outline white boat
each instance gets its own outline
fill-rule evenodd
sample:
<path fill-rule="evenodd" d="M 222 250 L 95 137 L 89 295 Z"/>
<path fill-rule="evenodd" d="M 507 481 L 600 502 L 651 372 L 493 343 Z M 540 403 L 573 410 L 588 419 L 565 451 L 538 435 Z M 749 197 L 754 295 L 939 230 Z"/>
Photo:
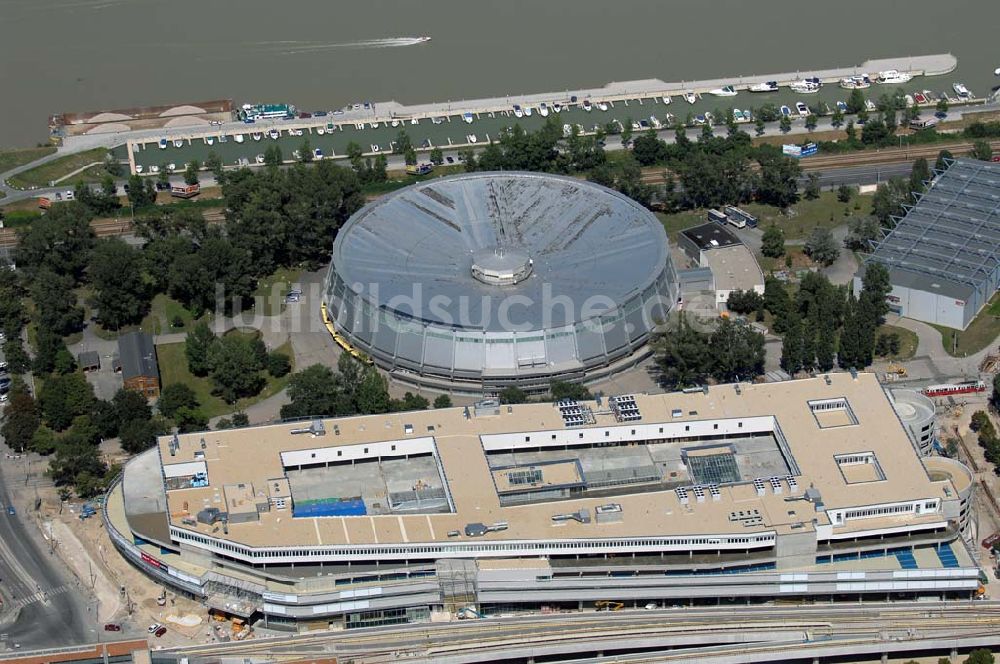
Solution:
<path fill-rule="evenodd" d="M 707 124 L 714 124 L 714 119 L 715 121 L 714 115 L 710 112 L 705 112 L 704 117 Z"/>
<path fill-rule="evenodd" d="M 525 117 L 531 117 L 533 113 L 533 109 L 531 107 L 527 106 L 524 109 L 524 113 Z"/>
<path fill-rule="evenodd" d="M 821 84 L 818 78 L 813 77 L 811 78 L 807 78 L 794 82 L 789 86 L 792 91 L 801 94 L 811 94 L 816 93 L 820 90 Z"/>
<path fill-rule="evenodd" d="M 318 129 L 317 127 L 316 133 L 319 135 L 325 135 L 326 131 L 325 128 L 321 127 L 319 127 Z"/>
<path fill-rule="evenodd" d="M 474 134 L 471 134 L 467 135 L 467 142 L 471 144 L 474 144 L 478 142 L 478 137 Z"/>
<path fill-rule="evenodd" d="M 323 159 L 324 155 L 322 149 L 318 148 L 316 148 L 313 155 L 315 160 L 319 160 Z"/>
<path fill-rule="evenodd" d="M 410 120 L 410 124 L 413 125 L 419 125 L 419 119 L 417 118 L 411 118 Z"/>
<path fill-rule="evenodd" d="M 399 120 L 395 119 L 394 118 L 391 122 L 391 127 L 395 128 L 399 126 Z"/>
<path fill-rule="evenodd" d="M 688 91 L 683 94 L 684 99 L 690 104 L 696 103 L 699 97 L 692 91 Z"/>
<path fill-rule="evenodd" d="M 954 83 L 953 88 L 959 98 L 964 99 L 971 97 L 971 93 L 963 83 Z"/>
<path fill-rule="evenodd" d="M 158 173 L 160 169 L 159 168 L 158 166 L 154 165 L 150 165 L 148 171 L 149 169 L 149 173 L 154 174 Z"/>
<path fill-rule="evenodd" d="M 799 115 L 803 117 L 808 116 L 810 113 L 808 105 L 800 101 L 796 103 L 796 109 Z"/>
<path fill-rule="evenodd" d="M 866 75 L 862 75 L 858 76 L 854 76 L 842 79 L 839 84 L 841 88 L 848 89 L 868 89 L 871 85 L 871 79 Z"/>
<path fill-rule="evenodd" d="M 470 112 L 465 112 L 463 115 L 463 120 L 468 124 L 472 124 L 474 120 L 474 115 Z"/>
<path fill-rule="evenodd" d="M 866 99 L 865 104 L 866 110 L 870 112 L 875 112 L 877 109 L 877 105 L 870 99 Z"/>
<path fill-rule="evenodd" d="M 780 108 L 780 112 L 783 117 L 790 117 L 791 115 L 791 109 L 786 105 L 782 105 Z"/>
<path fill-rule="evenodd" d="M 546 103 L 542 102 L 539 106 L 539 112 L 542 117 L 547 117 L 549 114 L 549 109 Z"/>
<path fill-rule="evenodd" d="M 911 94 L 907 94 L 904 96 L 904 100 L 907 107 L 912 107 L 915 103 L 914 98 Z"/>
<path fill-rule="evenodd" d="M 515 104 L 514 106 L 513 104 L 513 111 L 516 118 L 522 118 L 524 115 L 523 109 L 519 105 Z"/>
<path fill-rule="evenodd" d="M 727 85 L 722 87 L 710 90 L 709 93 L 715 96 L 725 97 L 729 97 L 736 96 L 737 92 L 732 85 Z"/>
<path fill-rule="evenodd" d="M 297 160 L 301 160 L 301 155 L 300 150 L 296 149 L 292 151 L 292 155 L 293 159 Z"/>
<path fill-rule="evenodd" d="M 136 164 L 135 169 L 136 173 L 138 174 L 143 172 L 143 168 L 142 164 Z"/>
<path fill-rule="evenodd" d="M 166 149 L 167 147 L 167 139 L 163 138 L 162 137 L 159 141 L 158 145 L 160 149 Z"/>
<path fill-rule="evenodd" d="M 180 148 L 183 147 L 183 140 L 181 139 L 175 139 L 173 142 L 173 146 L 176 148 Z"/>
<path fill-rule="evenodd" d="M 670 104 L 672 100 L 670 96 L 663 96 L 662 95 L 661 100 L 663 104 L 668 105 Z"/>
<path fill-rule="evenodd" d="M 280 136 L 280 131 L 272 128 L 268 133 L 269 137 L 274 140 L 277 140 Z"/>
<path fill-rule="evenodd" d="M 777 81 L 767 81 L 750 86 L 748 91 L 755 93 L 763 93 L 776 92 L 779 87 Z"/>
<path fill-rule="evenodd" d="M 1000 76 L 1000 68 L 996 68 L 994 71 L 994 75 L 996 76 Z"/>
<path fill-rule="evenodd" d="M 633 131 L 638 131 L 642 129 L 642 127 L 640 123 L 634 120 L 631 124 Z"/>
<path fill-rule="evenodd" d="M 846 113 L 848 109 L 846 102 L 845 102 L 841 100 L 836 102 L 836 108 L 842 113 Z"/>
<path fill-rule="evenodd" d="M 379 128 L 380 124 L 381 123 L 376 122 L 372 122 L 371 124 L 370 122 L 370 128 L 375 129 Z"/>
<path fill-rule="evenodd" d="M 176 170 L 176 166 L 175 163 L 168 163 L 166 167 L 168 173 L 172 173 Z"/>
<path fill-rule="evenodd" d="M 218 142 L 220 143 L 224 143 L 228 142 L 228 136 L 223 134 L 218 137 Z"/>
<path fill-rule="evenodd" d="M 589 99 L 585 99 L 583 102 L 583 109 L 587 112 L 593 111 L 592 110 L 592 105 Z"/>
<path fill-rule="evenodd" d="M 662 126 L 662 122 L 656 117 L 651 115 L 649 118 L 649 122 L 654 129 L 660 129 Z"/>
<path fill-rule="evenodd" d="M 244 135 L 242 134 L 235 134 L 234 137 L 234 141 L 237 143 L 242 144 L 244 141 Z"/>
<path fill-rule="evenodd" d="M 664 124 L 667 126 L 672 126 L 674 123 L 675 117 L 673 114 L 667 113 L 664 117 Z"/>
<path fill-rule="evenodd" d="M 438 124 L 442 124 L 444 121 L 444 119 L 440 117 L 432 117 L 431 119 L 433 124 L 438 125 Z"/>
<path fill-rule="evenodd" d="M 377 144 L 371 144 L 370 146 L 371 152 L 376 153 L 380 152 L 380 146 Z"/>
<path fill-rule="evenodd" d="M 563 127 L 563 136 L 567 138 L 571 136 L 572 134 L 572 129 L 573 129 L 571 124 L 564 124 Z"/>
<path fill-rule="evenodd" d="M 732 112 L 734 122 L 744 122 L 744 116 L 743 111 L 735 107 Z"/>
<path fill-rule="evenodd" d="M 878 83 L 883 84 L 900 84 L 908 82 L 912 79 L 912 75 L 907 73 L 901 72 L 894 70 L 886 70 L 878 73 Z"/>
<path fill-rule="evenodd" d="M 607 111 L 609 107 L 607 103 L 602 101 L 600 101 L 595 104 L 598 110 L 603 111 Z"/>
<path fill-rule="evenodd" d="M 203 141 L 206 145 L 210 146 L 214 144 L 214 138 L 209 136 L 207 137 L 203 137 Z"/>
<path fill-rule="evenodd" d="M 556 113 L 560 113 L 562 110 L 562 105 L 559 103 L 554 103 L 553 106 L 553 111 Z"/>
<path fill-rule="evenodd" d="M 263 154 L 260 154 L 256 155 L 255 160 L 257 164 L 263 164 L 265 160 L 265 158 Z"/>
<path fill-rule="evenodd" d="M 262 138 L 262 134 L 258 132 L 255 132 L 251 134 L 251 135 L 254 141 L 260 141 Z"/>

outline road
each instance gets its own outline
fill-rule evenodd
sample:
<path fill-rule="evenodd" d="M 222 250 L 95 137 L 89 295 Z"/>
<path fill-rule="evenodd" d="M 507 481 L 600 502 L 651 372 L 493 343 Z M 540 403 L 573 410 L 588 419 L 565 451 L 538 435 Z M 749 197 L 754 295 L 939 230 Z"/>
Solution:
<path fill-rule="evenodd" d="M 0 638 L 8 648 L 17 643 L 22 649 L 74 644 L 97 640 L 96 607 L 88 604 L 74 576 L 63 567 L 59 558 L 46 547 L 36 526 L 28 522 L 27 502 L 22 495 L 15 495 L 16 515 L 7 514 L 6 507 L 12 504 L 12 494 L 19 494 L 18 476 L 24 477 L 19 461 L 4 457 L 0 481 L 0 497 L 5 509 L 0 515 L 0 592 L 3 596 L 4 609 L 0 615 Z M 0 449 L 8 453 L 6 446 L 0 445 Z"/>
<path fill-rule="evenodd" d="M 696 607 L 598 613 L 592 612 L 503 617 L 445 623 L 422 623 L 261 639 L 248 642 L 191 646 L 168 650 L 165 655 L 211 658 L 236 658 L 245 654 L 284 660 L 296 653 L 310 657 L 335 656 L 357 662 L 485 662 L 508 659 L 575 654 L 602 662 L 602 655 L 630 658 L 630 652 L 647 661 L 663 661 L 668 657 L 687 662 L 721 660 L 741 650 L 795 650 L 805 657 L 813 646 L 840 646 L 853 653 L 911 640 L 947 639 L 949 645 L 987 636 L 994 643 L 1000 643 L 1000 603 L 957 601 L 948 603 L 918 602 L 784 605 Z"/>

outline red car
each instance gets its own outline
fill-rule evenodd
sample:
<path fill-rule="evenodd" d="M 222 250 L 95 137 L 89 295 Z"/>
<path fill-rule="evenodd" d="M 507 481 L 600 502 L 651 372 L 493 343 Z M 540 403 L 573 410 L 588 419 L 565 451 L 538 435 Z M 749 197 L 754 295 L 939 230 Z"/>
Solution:
<path fill-rule="evenodd" d="M 163 626 L 162 626 L 153 633 L 157 637 L 161 637 L 167 632 L 167 628 Z"/>
<path fill-rule="evenodd" d="M 113 632 L 119 632 L 123 630 L 120 624 L 114 623 L 106 623 L 104 626 L 104 631 Z"/>
<path fill-rule="evenodd" d="M 1000 532 L 997 532 L 983 539 L 981 543 L 984 548 L 989 549 L 1000 542 Z"/>

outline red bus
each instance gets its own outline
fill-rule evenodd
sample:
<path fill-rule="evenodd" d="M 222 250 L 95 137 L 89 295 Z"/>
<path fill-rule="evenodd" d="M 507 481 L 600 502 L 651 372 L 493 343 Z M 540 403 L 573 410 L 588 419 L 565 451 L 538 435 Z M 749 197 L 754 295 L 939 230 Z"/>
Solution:
<path fill-rule="evenodd" d="M 984 382 L 980 381 L 972 381 L 954 384 L 945 384 L 928 386 L 923 389 L 923 393 L 929 397 L 938 397 L 982 392 L 986 392 L 986 386 Z"/>

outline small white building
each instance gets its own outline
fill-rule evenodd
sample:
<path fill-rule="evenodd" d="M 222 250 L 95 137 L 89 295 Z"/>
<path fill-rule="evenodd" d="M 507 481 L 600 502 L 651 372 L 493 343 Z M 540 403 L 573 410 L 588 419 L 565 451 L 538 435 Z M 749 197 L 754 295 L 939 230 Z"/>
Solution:
<path fill-rule="evenodd" d="M 764 275 L 751 250 L 727 227 L 712 223 L 708 223 L 681 231 L 678 238 L 678 244 L 695 266 L 709 269 L 711 273 L 717 308 L 724 309 L 730 293 L 736 290 L 752 290 L 763 295 L 764 289 Z"/>

